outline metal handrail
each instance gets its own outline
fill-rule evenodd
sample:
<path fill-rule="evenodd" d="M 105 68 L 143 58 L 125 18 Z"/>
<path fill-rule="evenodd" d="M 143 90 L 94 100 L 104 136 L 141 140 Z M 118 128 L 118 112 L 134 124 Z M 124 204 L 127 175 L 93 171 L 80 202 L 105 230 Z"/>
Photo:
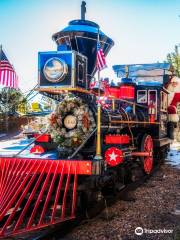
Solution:
<path fill-rule="evenodd" d="M 97 129 L 96 127 L 89 135 L 85 140 L 86 141 L 83 141 L 81 145 L 76 149 L 74 153 L 70 156 L 67 158 L 69 159 L 73 158 L 80 150 L 90 138 L 96 131 Z"/>
<path fill-rule="evenodd" d="M 17 153 L 14 155 L 12 156 L 15 157 L 16 157 L 25 150 L 32 144 L 35 143 L 36 140 L 40 138 L 40 137 L 46 133 L 47 133 L 48 129 L 45 130 L 47 131 L 45 131 L 36 138 L 22 149 Z"/>

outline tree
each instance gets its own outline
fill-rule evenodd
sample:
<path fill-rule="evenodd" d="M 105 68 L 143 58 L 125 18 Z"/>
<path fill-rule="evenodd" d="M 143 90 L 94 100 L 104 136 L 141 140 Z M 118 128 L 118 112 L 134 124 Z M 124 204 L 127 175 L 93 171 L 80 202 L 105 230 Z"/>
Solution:
<path fill-rule="evenodd" d="M 180 55 L 179 50 L 177 45 L 176 44 L 174 52 L 168 54 L 167 57 L 168 62 L 173 66 L 175 70 L 176 76 L 180 77 Z"/>
<path fill-rule="evenodd" d="M 15 113 L 17 108 L 19 104 L 27 102 L 23 95 L 21 91 L 19 90 L 9 88 L 5 87 L 0 90 L 0 112 L 3 113 L 9 113 L 13 114 Z"/>

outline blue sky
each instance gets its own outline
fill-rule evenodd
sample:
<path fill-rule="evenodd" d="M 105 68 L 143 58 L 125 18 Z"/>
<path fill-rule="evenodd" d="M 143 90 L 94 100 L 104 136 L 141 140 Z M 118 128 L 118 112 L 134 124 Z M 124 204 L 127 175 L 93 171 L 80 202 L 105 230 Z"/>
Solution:
<path fill-rule="evenodd" d="M 102 31 L 109 35 L 115 41 L 115 45 L 107 57 L 108 69 L 102 71 L 102 75 L 107 75 L 112 79 L 114 75 L 112 69 L 112 65 L 117 64 L 144 63 L 150 63 L 165 60 L 167 53 L 173 51 L 174 45 L 180 43 L 180 0 L 86 0 L 87 4 L 87 11 L 86 18 L 97 22 L 101 27 Z M 0 0 L 0 44 L 2 44 L 10 60 L 14 66 L 20 79 L 20 86 L 24 91 L 32 88 L 37 82 L 37 55 L 38 51 L 56 50 L 56 46 L 51 38 L 52 34 L 64 28 L 71 19 L 79 19 L 81 0 L 4 0 Z"/>

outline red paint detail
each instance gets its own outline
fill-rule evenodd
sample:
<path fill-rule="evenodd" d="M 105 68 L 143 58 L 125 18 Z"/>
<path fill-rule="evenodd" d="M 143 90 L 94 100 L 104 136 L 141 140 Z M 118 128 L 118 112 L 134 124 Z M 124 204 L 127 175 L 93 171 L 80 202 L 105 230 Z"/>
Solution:
<path fill-rule="evenodd" d="M 30 153 L 36 154 L 39 155 L 44 153 L 45 151 L 43 147 L 39 145 L 35 145 L 30 149 Z"/>
<path fill-rule="evenodd" d="M 65 218 L 66 204 L 67 195 L 69 188 L 71 173 L 70 175 L 71 165 L 73 163 L 69 164 L 69 168 L 68 169 L 69 171 L 67 175 L 67 180 L 65 186 L 63 198 L 62 207 L 61 218 L 64 219 Z"/>
<path fill-rule="evenodd" d="M 105 96 L 107 97 L 109 97 L 118 98 L 116 99 L 120 98 L 120 89 L 116 87 L 107 87 L 105 91 Z"/>
<path fill-rule="evenodd" d="M 4 238 L 8 236 L 13 236 L 20 234 L 39 230 L 57 223 L 72 219 L 75 217 L 77 183 L 79 174 L 88 175 L 92 173 L 92 161 L 65 160 L 33 159 L 11 158 L 0 158 L 0 220 L 1 224 L 0 233 L 0 238 Z M 70 183 L 72 183 L 72 188 L 70 188 Z M 72 201 L 69 201 L 69 196 Z"/>
<path fill-rule="evenodd" d="M 149 115 L 149 121 L 150 123 L 154 123 L 155 121 L 155 115 Z"/>
<path fill-rule="evenodd" d="M 156 110 L 155 104 L 153 102 L 149 104 L 148 107 L 149 121 L 150 123 L 154 123 L 155 122 Z"/>
<path fill-rule="evenodd" d="M 121 85 L 120 88 L 120 98 L 123 99 L 134 99 L 135 93 L 135 87 L 131 85 Z"/>
<path fill-rule="evenodd" d="M 153 149 L 153 141 L 151 136 L 149 135 L 147 135 L 146 139 L 145 137 L 144 146 L 144 151 L 149 153 L 150 156 L 145 157 L 144 160 L 144 171 L 148 174 L 152 171 L 153 165 L 153 153 L 152 155 Z"/>
<path fill-rule="evenodd" d="M 106 135 L 105 138 L 105 143 L 108 144 L 128 144 L 130 141 L 130 137 L 127 135 Z"/>
<path fill-rule="evenodd" d="M 108 97 L 112 97 L 118 99 L 134 99 L 135 93 L 135 87 L 131 85 L 126 85 L 124 84 L 119 87 L 112 87 L 106 86 L 104 90 L 105 92 L 105 96 Z"/>
<path fill-rule="evenodd" d="M 71 216 L 74 217 L 75 217 L 76 202 L 77 194 L 76 196 L 77 184 L 77 168 L 75 169 L 74 178 L 73 193 L 73 197 L 72 201 L 73 199 L 72 205 Z"/>
<path fill-rule="evenodd" d="M 108 165 L 114 167 L 112 166 L 117 166 L 119 164 L 123 162 L 124 158 L 123 159 L 123 154 L 122 150 L 119 149 L 115 147 L 110 147 L 107 151 L 106 149 L 105 156 L 105 160 Z"/>
<path fill-rule="evenodd" d="M 48 134 L 44 134 L 42 135 L 38 134 L 34 134 L 34 138 L 38 138 L 36 140 L 36 142 L 50 142 L 51 140 L 51 136 Z"/>

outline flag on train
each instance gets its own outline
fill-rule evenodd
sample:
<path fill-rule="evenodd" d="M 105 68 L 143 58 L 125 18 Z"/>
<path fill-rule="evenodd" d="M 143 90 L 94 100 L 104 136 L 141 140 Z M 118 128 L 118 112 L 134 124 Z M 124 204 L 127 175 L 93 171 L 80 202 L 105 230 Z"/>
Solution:
<path fill-rule="evenodd" d="M 0 48 L 0 85 L 2 85 L 6 87 L 18 89 L 18 77 L 12 65 L 9 61 L 7 57 L 2 49 L 2 45 Z"/>
<path fill-rule="evenodd" d="M 89 84 L 90 89 L 98 88 L 98 80 L 97 82 L 96 78 L 92 77 L 90 81 L 90 86 Z"/>
<path fill-rule="evenodd" d="M 102 78 L 101 77 L 99 82 L 96 78 L 92 78 L 90 82 L 90 86 L 89 84 L 90 89 L 99 89 L 100 88 L 103 92 L 106 86 L 107 87 L 108 86 L 107 79 L 107 78 L 104 79 Z"/>
<path fill-rule="evenodd" d="M 100 71 L 107 67 L 105 58 L 103 50 L 100 45 L 100 43 L 101 42 L 97 41 L 97 53 L 96 66 L 99 71 Z"/>

